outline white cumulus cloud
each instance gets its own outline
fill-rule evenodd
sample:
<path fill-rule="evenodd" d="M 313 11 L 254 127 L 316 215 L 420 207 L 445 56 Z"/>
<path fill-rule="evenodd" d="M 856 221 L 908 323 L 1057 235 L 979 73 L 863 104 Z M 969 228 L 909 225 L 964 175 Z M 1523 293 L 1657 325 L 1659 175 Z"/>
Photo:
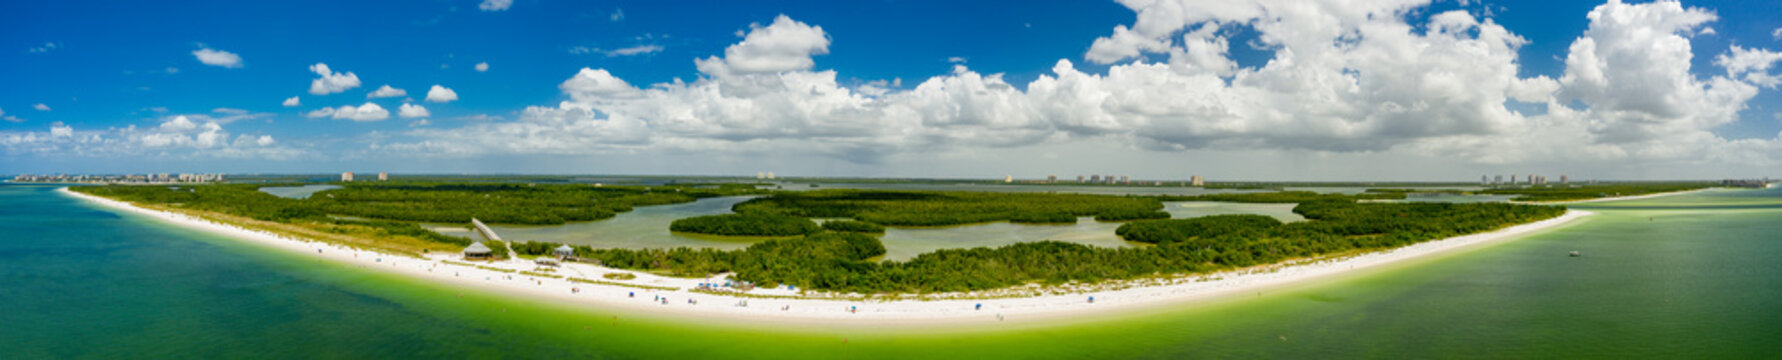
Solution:
<path fill-rule="evenodd" d="M 345 119 L 362 122 L 383 120 L 389 118 L 390 112 L 375 103 L 368 102 L 358 106 L 345 105 L 338 107 L 325 107 L 306 114 L 305 117 L 316 118 L 329 117 L 335 119 Z"/>
<path fill-rule="evenodd" d="M 294 96 L 284 100 L 282 103 L 282 106 L 287 107 L 296 107 L 302 105 L 298 96 Z"/>
<path fill-rule="evenodd" d="M 361 83 L 358 77 L 353 72 L 335 73 L 325 63 L 318 63 L 309 67 L 312 72 L 316 73 L 319 77 L 313 80 L 309 92 L 315 95 L 324 95 L 342 92 L 348 89 L 359 87 Z"/>
<path fill-rule="evenodd" d="M 206 65 L 223 67 L 228 68 L 239 68 L 243 66 L 242 58 L 239 55 L 226 51 L 207 48 L 202 48 L 191 53 L 202 63 Z"/>
<path fill-rule="evenodd" d="M 399 107 L 399 116 L 405 118 L 412 118 L 427 117 L 431 115 L 428 110 L 422 106 L 418 105 L 405 103 Z"/>
<path fill-rule="evenodd" d="M 614 97 L 632 93 L 638 91 L 624 80 L 614 77 L 606 69 L 597 69 L 583 68 L 574 76 L 558 86 L 562 91 L 578 101 L 594 101 L 601 98 Z"/>
<path fill-rule="evenodd" d="M 451 89 L 436 84 L 431 87 L 428 92 L 425 101 L 431 102 L 444 103 L 458 100 L 458 95 Z"/>
<path fill-rule="evenodd" d="M 1729 78 L 1742 79 L 1750 83 L 1773 89 L 1782 81 L 1770 71 L 1776 62 L 1782 59 L 1782 52 L 1769 51 L 1764 49 L 1746 48 L 1736 45 L 1732 45 L 1727 53 L 1716 57 L 1715 64 L 1725 68 Z"/>
<path fill-rule="evenodd" d="M 50 107 L 43 103 L 38 103 L 34 105 L 33 106 L 34 109 L 40 111 L 49 111 L 53 110 Z"/>
<path fill-rule="evenodd" d="M 482 11 L 503 11 L 507 10 L 512 6 L 513 0 L 483 0 L 477 7 Z"/>
<path fill-rule="evenodd" d="M 386 84 L 376 89 L 367 95 L 367 98 L 385 98 L 406 96 L 407 92 L 402 89 L 394 88 Z"/>
<path fill-rule="evenodd" d="M 50 133 L 52 139 L 71 138 L 74 134 L 72 127 L 66 125 L 60 122 L 53 123 Z"/>
<path fill-rule="evenodd" d="M 488 71 L 490 67 L 487 62 L 480 62 L 474 66 L 474 69 L 479 72 L 484 72 Z"/>
<path fill-rule="evenodd" d="M 820 26 L 811 26 L 781 14 L 770 24 L 764 27 L 753 23 L 742 41 L 726 48 L 723 57 L 714 56 L 696 61 L 697 68 L 703 73 L 715 76 L 725 76 L 731 74 L 769 73 L 804 70 L 814 67 L 813 55 L 827 54 L 830 39 Z"/>

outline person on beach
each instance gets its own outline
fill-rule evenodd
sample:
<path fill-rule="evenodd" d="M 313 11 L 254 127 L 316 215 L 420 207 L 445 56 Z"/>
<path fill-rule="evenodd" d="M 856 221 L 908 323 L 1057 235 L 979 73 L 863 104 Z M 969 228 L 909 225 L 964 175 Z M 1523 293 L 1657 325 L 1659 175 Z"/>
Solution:
<path fill-rule="evenodd" d="M 977 305 L 976 303 L 974 310 L 980 310 L 982 309 L 982 305 L 983 304 L 979 303 Z"/>
<path fill-rule="evenodd" d="M 1095 302 L 1095 298 L 1093 296 L 1089 296 L 1088 299 L 1088 303 L 1092 303 L 1091 304 Z"/>

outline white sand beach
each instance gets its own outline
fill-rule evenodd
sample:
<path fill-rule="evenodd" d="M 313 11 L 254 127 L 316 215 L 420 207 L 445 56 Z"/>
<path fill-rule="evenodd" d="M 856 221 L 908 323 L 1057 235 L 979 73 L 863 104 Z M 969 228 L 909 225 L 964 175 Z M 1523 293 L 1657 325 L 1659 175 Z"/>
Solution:
<path fill-rule="evenodd" d="M 1695 193 L 1715 190 L 1724 188 L 1712 188 L 1677 191 L 1628 196 L 1619 196 L 1578 200 L 1552 201 L 1548 202 L 1536 201 L 1509 201 L 1509 203 L 1520 204 L 1543 205 L 1559 205 L 1602 202 L 1636 200 Z"/>
<path fill-rule="evenodd" d="M 439 282 L 450 287 L 565 303 L 575 307 L 760 323 L 884 326 L 888 325 L 991 324 L 999 322 L 1033 322 L 1183 305 L 1192 301 L 1244 294 L 1438 254 L 1456 252 L 1558 226 L 1592 214 L 1574 209 L 1559 217 L 1489 232 L 1426 242 L 1386 251 L 1213 274 L 1095 285 L 1048 295 L 986 299 L 868 301 L 839 299 L 773 298 L 767 296 L 796 294 L 788 289 L 758 289 L 748 293 L 756 297 L 738 297 L 689 291 L 704 282 L 724 282 L 720 279 L 671 278 L 582 264 L 564 264 L 552 273 L 569 277 L 678 289 L 673 291 L 579 282 L 517 273 L 540 268 L 529 259 L 475 263 L 489 269 L 463 265 L 456 254 L 434 255 L 427 259 L 367 251 L 227 225 L 187 215 L 138 207 L 127 203 L 74 192 L 64 188 L 58 191 L 120 212 L 140 214 L 181 226 L 206 231 L 274 248 L 344 264 Z M 611 273 L 633 273 L 637 278 L 629 280 L 607 280 L 601 276 Z"/>

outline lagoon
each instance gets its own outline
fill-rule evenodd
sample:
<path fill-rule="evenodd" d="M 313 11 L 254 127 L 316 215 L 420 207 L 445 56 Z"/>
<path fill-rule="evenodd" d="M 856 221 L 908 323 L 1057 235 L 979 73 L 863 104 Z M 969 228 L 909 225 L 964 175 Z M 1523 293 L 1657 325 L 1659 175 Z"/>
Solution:
<path fill-rule="evenodd" d="M 520 241 L 541 241 L 593 246 L 599 248 L 664 248 L 683 247 L 725 249 L 740 249 L 768 238 L 714 236 L 672 232 L 667 229 L 673 220 L 698 216 L 731 213 L 731 207 L 754 196 L 739 196 L 700 199 L 692 203 L 641 207 L 610 219 L 548 226 L 526 226 L 498 225 L 492 226 L 504 239 Z M 1017 224 L 998 222 L 940 227 L 889 227 L 881 239 L 887 249 L 886 260 L 907 260 L 920 254 L 942 249 L 1003 246 L 1016 243 L 1052 240 L 1107 247 L 1145 246 L 1141 243 L 1126 242 L 1114 233 L 1122 222 L 1099 222 L 1090 217 L 1082 217 L 1074 224 Z M 1291 211 L 1295 204 L 1254 204 L 1211 202 L 1166 202 L 1164 210 L 1176 218 L 1183 218 L 1224 214 L 1255 214 L 1271 216 L 1285 222 L 1305 220 Z M 448 228 L 452 225 L 436 224 L 429 227 Z M 467 235 L 463 232 L 449 232 L 453 235 Z"/>

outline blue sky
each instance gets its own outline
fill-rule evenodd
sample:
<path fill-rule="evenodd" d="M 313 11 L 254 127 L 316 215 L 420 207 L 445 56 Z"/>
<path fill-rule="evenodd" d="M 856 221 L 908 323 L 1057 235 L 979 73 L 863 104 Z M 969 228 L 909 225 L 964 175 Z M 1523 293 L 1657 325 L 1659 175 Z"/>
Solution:
<path fill-rule="evenodd" d="M 1773 84 L 1779 5 L 1767 2 L 1713 1 L 1608 3 L 1581 1 L 1364 2 L 1366 6 L 1260 2 L 1242 11 L 1085 1 L 1020 3 L 943 1 L 589 2 L 516 0 L 503 6 L 475 1 L 353 2 L 7 2 L 0 10 L 0 173 L 83 172 L 322 172 L 326 171 L 725 174 L 990 177 L 1118 173 L 1171 179 L 1196 174 L 1219 178 L 1465 180 L 1483 173 L 1567 172 L 1601 178 L 1768 176 L 1782 156 L 1782 101 Z M 1568 62 L 1581 38 L 1640 51 L 1592 50 L 1609 73 L 1654 74 L 1592 82 Z M 339 91 L 312 92 L 316 63 L 357 80 Z M 1593 24 L 1592 10 L 1628 15 L 1632 24 Z M 1433 33 L 1438 23 L 1458 26 L 1459 43 Z M 385 84 L 406 91 L 404 96 L 367 98 Z M 450 102 L 427 98 L 436 84 L 457 94 Z M 1034 89 L 1035 81 L 1089 86 Z M 1645 37 L 1627 29 L 1649 26 L 1663 36 Z M 1313 27 L 1315 17 L 1340 23 L 1329 30 Z M 1191 44 L 1197 28 L 1215 42 Z M 1341 38 L 1294 37 L 1327 30 Z M 1469 50 L 1492 52 L 1469 65 Z M 1061 59 L 1082 82 L 1059 73 Z M 1719 62 L 1737 46 L 1745 57 Z M 1494 27 L 1520 40 L 1491 38 Z M 366 103 L 384 111 L 359 114 Z"/>

